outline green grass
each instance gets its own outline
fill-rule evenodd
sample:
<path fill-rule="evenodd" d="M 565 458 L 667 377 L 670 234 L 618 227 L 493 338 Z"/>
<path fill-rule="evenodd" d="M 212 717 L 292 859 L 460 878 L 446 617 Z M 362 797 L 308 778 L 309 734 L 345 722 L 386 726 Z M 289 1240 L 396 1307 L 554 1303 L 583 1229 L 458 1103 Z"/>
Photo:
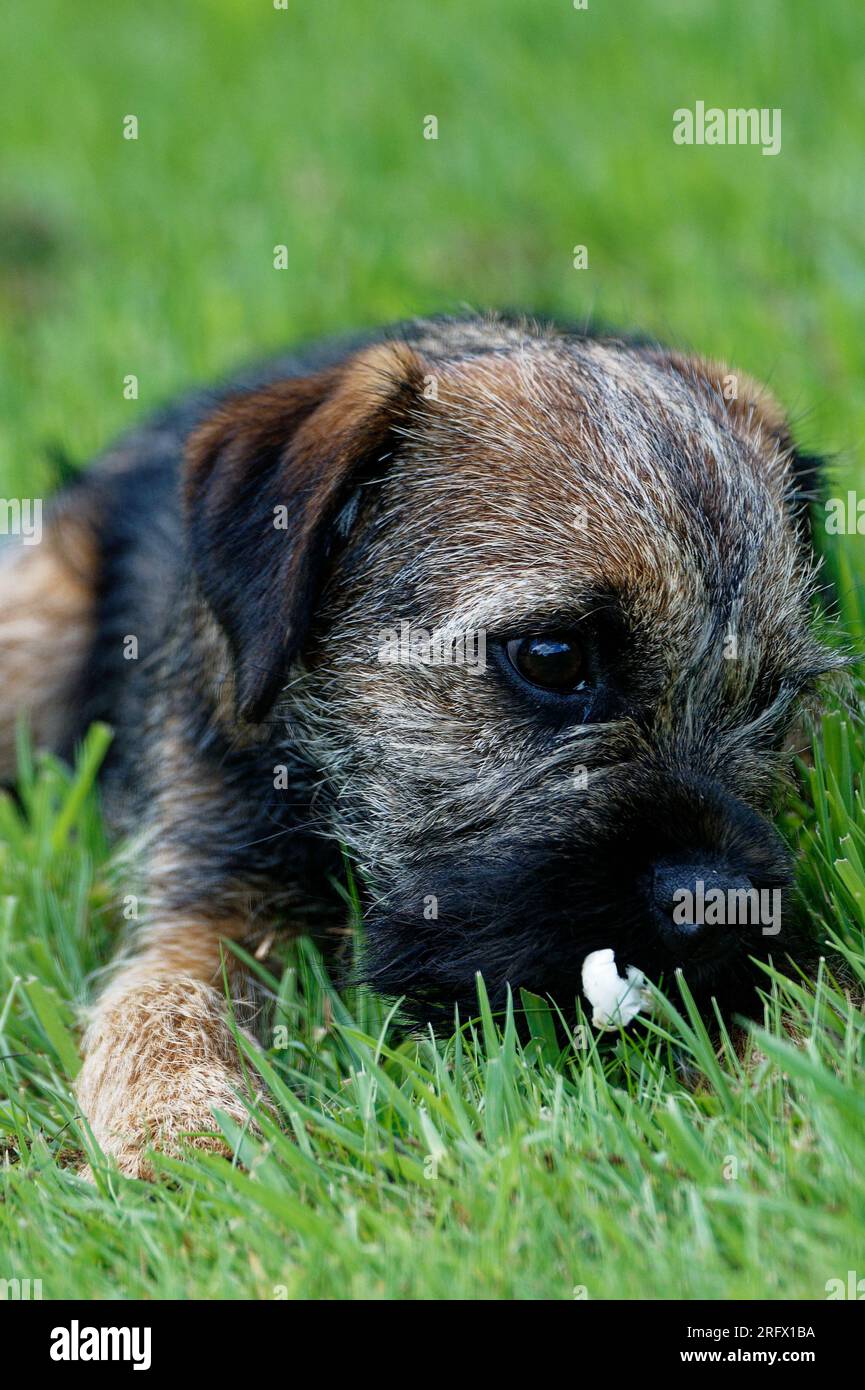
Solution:
<path fill-rule="evenodd" d="M 0 207 L 0 496 L 38 496 L 51 488 L 58 450 L 80 462 L 170 393 L 293 339 L 424 311 L 514 303 L 581 319 L 588 311 L 727 358 L 769 381 L 795 417 L 805 445 L 832 451 L 838 487 L 863 487 L 861 441 L 865 435 L 865 203 L 860 142 L 865 52 L 856 0 L 819 8 L 807 0 L 689 4 L 676 0 L 626 5 L 437 0 L 238 6 L 234 2 L 18 5 L 8 21 L 3 103 L 5 182 Z M 484 1009 L 448 1041 L 404 1033 L 369 994 L 335 996 L 310 948 L 302 946 L 273 990 L 276 1027 L 261 1076 L 277 1115 L 260 1140 L 234 1134 L 242 1164 L 200 1157 L 162 1164 L 167 1181 L 153 1188 L 98 1171 L 96 1187 L 75 1177 L 75 1157 L 89 1145 L 71 1098 L 82 1007 L 119 931 L 123 849 L 106 843 L 92 781 L 103 743 L 95 730 L 76 773 L 23 752 L 21 806 L 0 805 L 0 1278 L 42 1278 L 44 1296 L 173 1297 L 564 1297 L 823 1297 L 827 1279 L 865 1272 L 865 1023 L 826 969 L 816 984 L 767 975 L 766 1018 L 743 1059 L 713 1048 L 679 995 L 643 1031 L 559 1053 L 542 1003 L 530 1001 L 535 1041 L 521 1049 L 511 1018 L 492 1021 Z M 851 979 L 865 980 L 865 829 L 862 720 L 839 704 L 823 722 L 783 828 L 801 851 L 801 885 L 818 933 L 846 953 Z M 752 149 L 674 148 L 671 110 L 695 102 L 783 108 L 783 153 L 771 160 Z M 862 537 L 845 538 L 827 552 L 849 632 L 865 637 Z M 590 270 L 571 268 L 575 243 L 589 246 Z M 421 139 L 424 115 L 439 116 L 439 141 Z M 137 143 L 120 137 L 128 113 L 141 120 Z M 289 270 L 272 269 L 275 244 L 289 246 Z M 139 377 L 139 400 L 124 400 L 123 377 Z"/>
<path fill-rule="evenodd" d="M 548 1005 L 532 996 L 520 997 L 531 1023 L 532 1042 L 519 1045 L 513 1010 L 494 1020 L 481 984 L 478 1015 L 445 1041 L 400 1030 L 383 1002 L 363 990 L 335 994 L 312 947 L 301 943 L 280 981 L 257 968 L 276 1003 L 265 1058 L 246 1050 L 276 1115 L 259 1114 L 260 1139 L 222 1122 L 240 1163 L 209 1156 L 157 1161 L 166 1181 L 155 1187 L 119 1178 L 97 1159 L 95 1188 L 75 1176 L 75 1165 L 92 1146 L 69 1092 L 78 1065 L 75 1026 L 90 972 L 104 960 L 123 876 L 102 835 L 92 780 L 102 737 L 95 729 L 75 776 L 48 758 L 34 769 L 25 754 L 19 808 L 0 802 L 0 1049 L 4 1055 L 0 1139 L 8 1164 L 0 1213 L 0 1249 L 11 1277 L 42 1279 L 45 1296 L 555 1298 L 749 1297 L 824 1298 L 825 1282 L 865 1263 L 865 1020 L 824 967 L 816 983 L 767 972 L 765 1026 L 754 1030 L 743 1056 L 726 1043 L 717 1052 L 687 995 L 660 1007 L 640 1032 L 600 1042 L 587 1026 L 560 1047 Z M 862 759 L 862 735 L 836 714 L 824 733 L 827 768 L 810 773 L 816 811 L 792 812 L 789 826 L 810 850 L 807 892 L 828 934 L 843 946 L 858 990 L 865 984 L 865 817 L 851 777 L 835 776 Z M 846 859 L 836 859 L 837 833 L 834 822 L 846 837 Z"/>

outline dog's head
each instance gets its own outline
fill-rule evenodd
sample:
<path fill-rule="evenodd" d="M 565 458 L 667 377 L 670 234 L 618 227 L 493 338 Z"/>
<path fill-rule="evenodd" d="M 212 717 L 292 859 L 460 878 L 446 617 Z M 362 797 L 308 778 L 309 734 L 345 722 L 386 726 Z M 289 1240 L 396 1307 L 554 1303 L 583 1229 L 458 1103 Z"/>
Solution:
<path fill-rule="evenodd" d="M 783 747 L 803 696 L 837 659 L 815 639 L 812 620 L 814 578 L 801 491 L 807 464 L 795 452 L 778 406 L 752 381 L 709 363 L 642 346 L 492 322 L 435 325 L 362 351 L 337 367 L 229 402 L 193 440 L 187 478 L 191 546 L 201 588 L 231 644 L 238 717 L 289 727 L 323 778 L 315 810 L 355 856 L 369 898 L 368 968 L 380 987 L 431 1005 L 473 1001 L 476 970 L 498 998 L 507 982 L 570 1001 L 587 952 L 613 946 L 617 960 L 657 978 L 680 966 L 697 994 L 740 1000 L 750 955 L 785 954 L 791 939 L 789 856 L 768 819 L 787 758 Z"/>

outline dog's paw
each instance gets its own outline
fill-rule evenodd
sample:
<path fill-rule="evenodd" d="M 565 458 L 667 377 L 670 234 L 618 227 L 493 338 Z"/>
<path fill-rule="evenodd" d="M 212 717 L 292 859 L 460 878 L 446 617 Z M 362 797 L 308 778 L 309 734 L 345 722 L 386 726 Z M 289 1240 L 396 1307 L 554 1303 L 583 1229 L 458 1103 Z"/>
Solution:
<path fill-rule="evenodd" d="M 149 1148 L 177 1157 L 187 1145 L 210 1152 L 231 1153 L 213 1115 L 214 1107 L 226 1113 L 238 1124 L 248 1123 L 249 1116 L 241 1098 L 247 1090 L 234 1039 L 226 1018 L 224 1000 L 213 989 L 192 980 L 151 981 L 105 997 L 85 1038 L 85 1058 L 76 1087 L 78 1099 L 99 1145 L 125 1175 L 147 1178 L 154 1177 Z"/>

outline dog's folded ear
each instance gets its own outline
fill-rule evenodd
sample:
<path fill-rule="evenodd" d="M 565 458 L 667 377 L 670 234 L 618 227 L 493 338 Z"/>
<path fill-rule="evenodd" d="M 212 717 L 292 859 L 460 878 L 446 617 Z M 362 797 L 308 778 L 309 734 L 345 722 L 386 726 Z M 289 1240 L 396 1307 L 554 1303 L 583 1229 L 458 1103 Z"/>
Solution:
<path fill-rule="evenodd" d="M 303 641 L 326 576 L 340 516 L 356 488 L 376 475 L 398 444 L 393 431 L 422 391 L 424 364 L 412 348 L 398 341 L 369 346 L 344 362 L 309 376 L 288 379 L 229 399 L 192 435 L 187 448 L 184 485 L 187 539 L 200 590 L 227 636 L 233 659 L 237 713 L 246 720 L 261 720 L 267 714 Z"/>
<path fill-rule="evenodd" d="M 724 421 L 761 446 L 763 455 L 790 507 L 793 521 L 804 544 L 814 549 L 813 508 L 822 500 L 824 460 L 796 447 L 790 424 L 781 406 L 766 386 L 747 374 L 739 372 L 724 363 L 653 348 L 650 355 L 685 378 L 692 386 L 703 390 L 708 405 L 717 414 L 722 411 Z"/>

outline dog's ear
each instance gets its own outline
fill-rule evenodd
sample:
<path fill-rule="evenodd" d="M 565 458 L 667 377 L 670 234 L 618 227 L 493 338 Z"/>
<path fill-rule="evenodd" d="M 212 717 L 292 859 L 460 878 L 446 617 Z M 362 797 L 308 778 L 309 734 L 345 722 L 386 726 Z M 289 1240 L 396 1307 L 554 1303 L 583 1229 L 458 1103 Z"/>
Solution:
<path fill-rule="evenodd" d="M 716 392 L 723 397 L 728 417 L 750 434 L 759 429 L 773 466 L 780 467 L 785 479 L 783 485 L 801 541 L 811 550 L 815 549 L 814 508 L 821 500 L 824 460 L 817 456 L 804 452 L 797 447 L 787 415 L 769 389 L 749 375 L 715 364 L 714 381 Z"/>
<path fill-rule="evenodd" d="M 422 389 L 424 366 L 417 354 L 404 343 L 378 344 L 333 367 L 228 399 L 191 437 L 187 451 L 184 485 L 187 535 L 199 587 L 227 637 L 233 659 L 237 713 L 246 720 L 262 720 L 270 708 L 303 641 L 324 582 L 339 517 L 355 488 L 372 477 L 395 446 L 392 430 Z"/>
<path fill-rule="evenodd" d="M 822 498 L 824 460 L 797 449 L 786 414 L 768 388 L 754 378 L 721 362 L 655 349 L 652 356 L 684 377 L 689 383 L 705 392 L 707 401 L 731 425 L 753 439 L 758 437 L 763 447 L 763 452 L 788 500 L 799 535 L 809 549 L 814 549 L 813 508 Z"/>

